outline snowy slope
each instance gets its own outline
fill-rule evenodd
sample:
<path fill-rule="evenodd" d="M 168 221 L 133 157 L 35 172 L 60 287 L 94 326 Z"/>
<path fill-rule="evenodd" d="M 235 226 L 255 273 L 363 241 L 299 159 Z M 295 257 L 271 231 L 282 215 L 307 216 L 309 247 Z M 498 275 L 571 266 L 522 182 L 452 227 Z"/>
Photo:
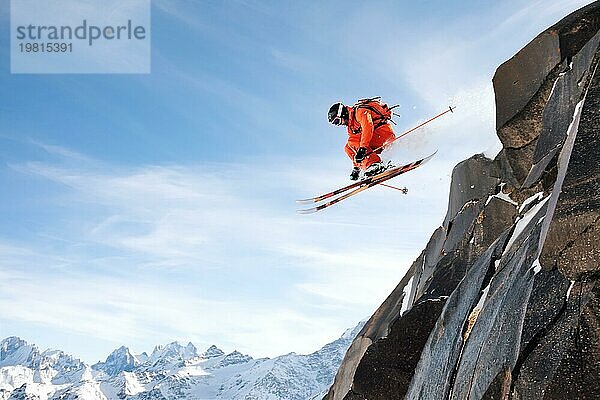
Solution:
<path fill-rule="evenodd" d="M 39 400 L 77 399 L 82 400 L 114 400 L 118 399 L 139 400 L 183 399 L 187 400 L 216 399 L 304 400 L 322 397 L 332 382 L 335 373 L 349 345 L 364 324 L 362 321 L 356 328 L 349 330 L 339 339 L 308 355 L 289 354 L 273 358 L 256 359 L 235 351 L 228 355 L 213 345 L 201 354 L 192 343 L 183 346 L 176 342 L 156 347 L 150 356 L 145 353 L 136 356 L 126 347 L 121 347 L 109 355 L 105 361 L 90 366 L 60 351 L 40 351 L 37 347 L 15 337 L 4 339 L 0 344 L 0 400 L 16 399 Z"/>

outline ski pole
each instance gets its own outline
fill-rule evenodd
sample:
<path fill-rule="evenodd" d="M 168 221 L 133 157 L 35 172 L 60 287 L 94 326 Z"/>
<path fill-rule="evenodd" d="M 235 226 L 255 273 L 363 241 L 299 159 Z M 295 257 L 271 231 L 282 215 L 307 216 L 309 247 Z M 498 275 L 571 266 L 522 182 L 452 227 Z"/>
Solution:
<path fill-rule="evenodd" d="M 381 186 L 383 186 L 400 191 L 404 194 L 406 194 L 408 191 L 407 187 L 401 188 L 391 185 L 383 183 L 380 183 Z"/>
<path fill-rule="evenodd" d="M 373 150 L 369 153 L 367 155 L 378 151 L 382 149 L 392 143 L 396 140 L 410 133 L 419 128 L 440 117 L 444 115 L 449 112 L 453 112 L 456 107 L 453 107 L 449 106 L 449 108 L 443 112 L 435 116 L 424 122 L 409 130 L 396 137 L 390 141 L 377 148 Z"/>

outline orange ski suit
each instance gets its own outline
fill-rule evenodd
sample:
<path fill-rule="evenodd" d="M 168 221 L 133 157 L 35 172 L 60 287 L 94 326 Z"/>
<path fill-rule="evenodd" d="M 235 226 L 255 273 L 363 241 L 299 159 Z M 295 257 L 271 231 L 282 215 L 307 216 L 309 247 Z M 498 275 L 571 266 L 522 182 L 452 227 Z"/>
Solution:
<path fill-rule="evenodd" d="M 347 127 L 349 137 L 345 147 L 345 151 L 352 161 L 355 167 L 366 169 L 373 163 L 381 161 L 379 155 L 382 151 L 381 146 L 392 141 L 395 137 L 392 127 L 387 123 L 375 128 L 373 121 L 372 111 L 364 108 L 359 108 L 355 111 L 352 107 L 347 107 L 349 114 L 348 126 Z M 359 147 L 363 147 L 367 148 L 367 157 L 360 163 L 354 162 L 354 157 Z M 375 149 L 377 152 L 370 152 Z"/>

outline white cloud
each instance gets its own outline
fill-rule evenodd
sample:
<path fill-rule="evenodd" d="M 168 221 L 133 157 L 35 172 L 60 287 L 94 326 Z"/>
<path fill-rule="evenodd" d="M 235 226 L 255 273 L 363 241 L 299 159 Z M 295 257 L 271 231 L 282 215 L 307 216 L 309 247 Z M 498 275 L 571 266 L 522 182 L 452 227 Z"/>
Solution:
<path fill-rule="evenodd" d="M 72 160 L 78 162 L 82 162 L 89 163 L 94 160 L 89 157 L 85 156 L 85 155 L 63 147 L 49 144 L 45 143 L 32 139 L 28 139 L 27 143 L 41 148 L 51 155 L 57 156 L 63 158 L 63 160 Z"/>
<path fill-rule="evenodd" d="M 154 343 L 162 343 L 178 339 L 182 341 L 194 340 L 197 345 L 204 347 L 215 343 L 229 351 L 236 349 L 249 352 L 253 355 L 276 355 L 287 350 L 312 351 L 325 342 L 324 334 L 329 336 L 337 334 L 334 328 L 314 329 L 321 324 L 327 326 L 326 319 L 300 313 L 283 305 L 272 304 L 267 307 L 221 300 L 209 300 L 198 294 L 193 285 L 171 286 L 167 284 L 124 281 L 116 278 L 88 279 L 74 276 L 56 275 L 39 280 L 33 273 L 17 273 L 0 269 L 0 312 L 4 319 L 28 322 L 61 330 L 66 335 L 73 333 L 104 340 L 117 344 L 126 344 L 145 351 L 150 351 Z M 290 341 L 296 344 L 290 347 Z"/>

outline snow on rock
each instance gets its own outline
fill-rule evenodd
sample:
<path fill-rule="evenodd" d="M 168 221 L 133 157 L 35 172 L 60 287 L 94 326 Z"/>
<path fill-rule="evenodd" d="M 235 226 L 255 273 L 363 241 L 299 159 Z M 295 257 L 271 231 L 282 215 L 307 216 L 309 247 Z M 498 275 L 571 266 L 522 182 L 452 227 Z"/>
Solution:
<path fill-rule="evenodd" d="M 16 365 L 18 366 L 6 367 L 0 368 L 0 390 L 4 389 L 9 391 L 19 387 L 29 382 L 33 382 L 33 372 L 30 368 L 23 366 Z"/>
<path fill-rule="evenodd" d="M 528 198 L 524 201 L 519 209 L 519 213 L 522 213 L 528 210 L 533 203 L 538 202 L 543 198 L 543 192 L 539 192 L 534 195 Z"/>
<path fill-rule="evenodd" d="M 0 342 L 0 390 L 7 392 L 18 391 L 17 395 L 11 395 L 12 397 L 19 396 L 23 398 L 48 399 L 58 390 L 63 390 L 70 385 L 82 382 L 93 382 L 93 374 L 91 368 L 80 361 L 58 350 L 47 350 L 41 353 L 38 348 L 17 337 L 9 337 Z"/>
<path fill-rule="evenodd" d="M 92 381 L 82 381 L 58 391 L 51 397 L 51 400 L 108 400 L 102 391 L 98 382 Z"/>
<path fill-rule="evenodd" d="M 142 363 L 138 358 L 131 353 L 130 349 L 124 346 L 122 346 L 109 355 L 105 362 L 96 364 L 93 366 L 95 370 L 102 371 L 111 376 L 114 376 L 124 371 L 132 371 L 136 367 Z"/>
<path fill-rule="evenodd" d="M 512 246 L 521 235 L 524 230 L 529 224 L 533 218 L 540 210 L 546 203 L 550 197 L 548 196 L 542 201 L 541 201 L 524 214 L 517 222 L 514 230 L 504 251 L 504 254 L 508 253 Z"/>
<path fill-rule="evenodd" d="M 566 298 L 569 299 L 570 297 L 570 295 L 575 284 L 575 281 L 571 281 L 570 285 L 567 291 Z"/>
<path fill-rule="evenodd" d="M 149 358 L 147 362 L 142 365 L 146 366 L 149 369 L 156 371 L 163 370 L 167 371 L 183 367 L 186 362 L 194 358 L 198 357 L 197 349 L 195 347 L 191 342 L 187 346 L 183 346 L 175 341 L 165 346 L 157 346 Z"/>
<path fill-rule="evenodd" d="M 409 308 L 410 296 L 411 291 L 414 280 L 414 277 L 415 276 L 411 277 L 406 285 L 403 290 L 403 297 L 401 309 L 400 311 L 400 315 L 403 315 L 408 309 Z"/>
<path fill-rule="evenodd" d="M 27 342 L 16 337 L 10 337 L 0 341 L 0 367 L 18 365 L 30 366 L 35 358 L 39 355 L 39 352 L 35 346 L 28 345 Z"/>
<path fill-rule="evenodd" d="M 207 359 L 221 356 L 225 354 L 223 351 L 216 347 L 217 346 L 211 345 L 201 356 L 202 358 Z"/>
<path fill-rule="evenodd" d="M 497 198 L 501 200 L 505 201 L 516 206 L 518 203 L 510 198 L 509 194 L 504 193 L 504 188 L 506 184 L 505 182 L 504 182 L 500 184 L 500 186 L 499 193 L 489 196 L 485 203 L 486 207 L 488 205 L 493 198 Z"/>
<path fill-rule="evenodd" d="M 537 258 L 532 265 L 533 271 L 534 269 L 534 274 L 539 274 L 537 273 L 541 272 L 542 268 L 540 263 L 539 258 Z"/>

